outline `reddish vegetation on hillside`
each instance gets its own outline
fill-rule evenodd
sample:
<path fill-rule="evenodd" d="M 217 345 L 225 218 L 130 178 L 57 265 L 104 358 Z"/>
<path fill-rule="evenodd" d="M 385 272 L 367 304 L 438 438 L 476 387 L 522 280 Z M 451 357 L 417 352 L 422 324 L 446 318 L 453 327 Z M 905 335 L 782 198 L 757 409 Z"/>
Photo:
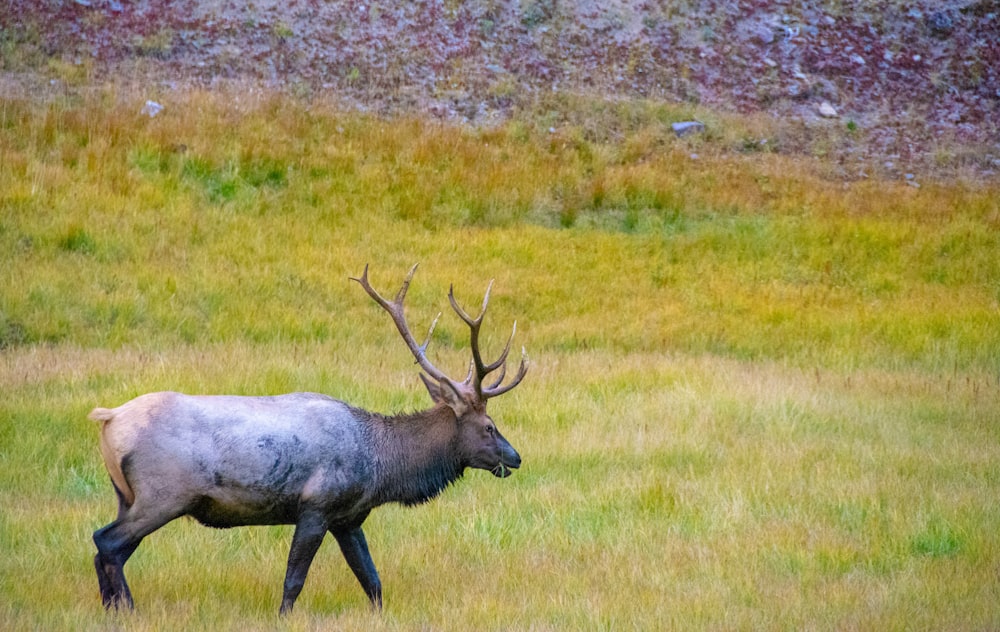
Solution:
<path fill-rule="evenodd" d="M 723 0 L 668 2 L 664 0 L 420 0 L 402 3 L 379 0 L 137 0 L 8 0 L 0 10 L 4 72 L 17 73 L 33 59 L 55 59 L 91 67 L 94 78 L 129 76 L 169 85 L 248 80 L 299 92 L 334 94 L 349 103 L 382 112 L 410 111 L 473 121 L 500 116 L 526 99 L 557 91 L 583 92 L 614 98 L 644 97 L 743 112 L 765 111 L 778 117 L 817 123 L 823 113 L 848 128 L 866 132 L 862 150 L 872 161 L 892 160 L 931 163 L 938 143 L 970 148 L 963 160 L 987 177 L 1000 170 L 1000 0 L 884 2 L 841 1 Z"/>

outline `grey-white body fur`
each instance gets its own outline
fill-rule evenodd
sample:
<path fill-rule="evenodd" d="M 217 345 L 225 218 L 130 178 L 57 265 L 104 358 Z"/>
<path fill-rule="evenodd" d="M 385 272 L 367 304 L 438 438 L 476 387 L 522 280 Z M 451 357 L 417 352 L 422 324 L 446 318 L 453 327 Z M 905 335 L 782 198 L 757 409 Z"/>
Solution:
<path fill-rule="evenodd" d="M 98 409 L 91 415 L 103 421 L 102 449 L 107 462 L 121 464 L 122 469 L 141 467 L 141 476 L 112 476 L 117 487 L 130 502 L 137 497 L 151 503 L 183 510 L 208 526 L 229 527 L 251 524 L 294 524 L 300 508 L 311 501 L 333 498 L 341 499 L 328 515 L 333 520 L 340 514 L 348 518 L 372 506 L 372 500 L 380 494 L 376 479 L 379 468 L 372 446 L 373 429 L 367 415 L 320 393 L 297 393 L 273 397 L 192 396 L 166 392 L 143 395 L 115 409 Z"/>

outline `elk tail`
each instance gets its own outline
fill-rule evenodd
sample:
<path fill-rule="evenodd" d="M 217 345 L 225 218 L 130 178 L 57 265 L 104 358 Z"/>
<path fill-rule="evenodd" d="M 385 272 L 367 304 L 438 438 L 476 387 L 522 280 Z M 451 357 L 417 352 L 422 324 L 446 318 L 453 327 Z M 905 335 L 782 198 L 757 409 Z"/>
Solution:
<path fill-rule="evenodd" d="M 115 410 L 101 407 L 94 409 L 88 416 L 88 418 L 101 424 L 101 430 L 99 446 L 107 470 L 121 501 L 125 507 L 129 507 L 134 503 L 135 497 L 134 493 L 126 479 L 116 452 L 108 442 L 107 425 L 115 419 Z"/>

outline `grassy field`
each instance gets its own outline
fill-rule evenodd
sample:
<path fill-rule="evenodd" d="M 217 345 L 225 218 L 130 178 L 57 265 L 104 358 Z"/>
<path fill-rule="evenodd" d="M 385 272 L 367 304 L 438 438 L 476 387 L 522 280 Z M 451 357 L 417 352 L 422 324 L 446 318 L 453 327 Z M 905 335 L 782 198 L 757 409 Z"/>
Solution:
<path fill-rule="evenodd" d="M 823 164 L 747 149 L 741 139 L 768 133 L 766 121 L 732 121 L 655 104 L 560 101 L 494 129 L 465 129 L 412 120 L 385 120 L 257 93 L 173 93 L 157 118 L 138 115 L 143 99 L 111 89 L 47 100 L 0 100 L 0 547 L 0 629 L 390 629 L 977 630 L 1000 627 L 1000 188 L 982 183 L 837 181 Z M 331 541 L 321 550 L 293 617 L 276 618 L 291 528 L 211 530 L 182 519 L 147 538 L 127 567 L 139 610 L 129 615 L 104 614 L 93 574 L 91 532 L 114 517 L 115 503 L 86 413 L 153 390 L 247 394 L 317 390 L 379 412 L 410 410 L 428 405 L 411 360 L 387 318 L 349 278 L 369 262 L 375 287 L 394 288 L 414 261 L 422 263 L 407 301 L 415 329 L 447 309 L 447 285 L 468 305 L 496 278 L 485 344 L 495 352 L 513 319 L 533 365 L 523 385 L 491 404 L 491 412 L 524 459 L 524 468 L 503 482 L 477 471 L 426 507 L 379 509 L 365 527 L 385 587 L 386 611 L 377 617 Z M 436 363 L 464 376 L 467 328 L 446 312 L 432 346 Z M 676 140 L 668 122 L 695 114 L 713 124 L 702 138 Z"/>

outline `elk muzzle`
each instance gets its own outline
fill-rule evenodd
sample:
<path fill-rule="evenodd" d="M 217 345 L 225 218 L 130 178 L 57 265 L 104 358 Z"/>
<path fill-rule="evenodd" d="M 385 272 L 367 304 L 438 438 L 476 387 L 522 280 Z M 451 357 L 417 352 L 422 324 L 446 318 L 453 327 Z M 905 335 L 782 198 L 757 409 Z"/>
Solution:
<path fill-rule="evenodd" d="M 513 470 L 519 468 L 521 464 L 521 457 L 513 447 L 502 437 L 498 437 L 498 441 L 500 449 L 500 461 L 495 467 L 490 470 L 493 475 L 499 478 L 505 478 L 511 475 Z"/>

